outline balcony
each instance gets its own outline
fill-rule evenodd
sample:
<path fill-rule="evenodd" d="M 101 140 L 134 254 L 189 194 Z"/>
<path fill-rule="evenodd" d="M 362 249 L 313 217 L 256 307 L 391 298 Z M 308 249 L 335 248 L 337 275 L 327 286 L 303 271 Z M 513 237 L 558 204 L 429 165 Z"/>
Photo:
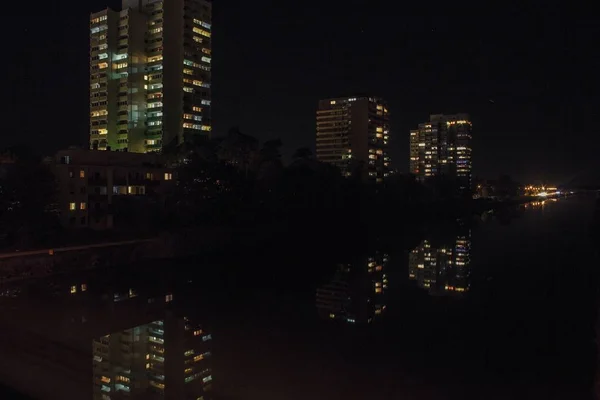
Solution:
<path fill-rule="evenodd" d="M 107 179 L 106 177 L 98 176 L 90 176 L 88 179 L 88 184 L 91 186 L 106 186 L 107 184 Z"/>

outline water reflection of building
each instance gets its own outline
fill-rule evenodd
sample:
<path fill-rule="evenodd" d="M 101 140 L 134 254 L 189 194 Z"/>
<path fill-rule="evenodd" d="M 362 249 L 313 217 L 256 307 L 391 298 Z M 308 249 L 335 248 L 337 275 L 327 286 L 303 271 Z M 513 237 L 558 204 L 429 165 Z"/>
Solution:
<path fill-rule="evenodd" d="M 179 318 L 167 312 L 166 318 L 102 336 L 93 340 L 94 400 L 108 400 L 139 396 L 145 399 L 175 398 L 180 399 L 207 400 L 212 384 L 212 370 L 210 364 L 211 353 L 210 349 L 211 335 L 203 330 L 201 326 L 191 324 L 188 318 Z"/>
<path fill-rule="evenodd" d="M 317 309 L 321 317 L 351 323 L 370 323 L 381 316 L 386 308 L 385 292 L 388 286 L 388 278 L 386 274 L 386 269 L 389 259 L 387 254 L 379 252 L 372 256 L 353 263 L 339 265 L 331 282 L 322 286 L 317 289 L 316 298 Z"/>
<path fill-rule="evenodd" d="M 32 286 L 15 286 L 3 289 L 0 302 L 3 312 L 0 329 L 3 333 L 0 349 L 9 368 L 0 368 L 4 383 L 33 398 L 92 399 L 111 400 L 128 398 L 151 399 L 177 399 L 210 400 L 212 381 L 212 336 L 209 330 L 185 316 L 187 312 L 180 312 L 181 305 L 187 302 L 183 296 L 179 300 L 164 286 L 140 289 L 107 287 L 98 282 L 102 278 L 82 278 L 65 277 L 58 280 L 49 279 Z M 28 385 L 26 378 L 29 370 L 44 366 L 44 374 L 36 376 L 36 385 Z"/>
<path fill-rule="evenodd" d="M 455 236 L 452 240 L 439 243 L 429 240 L 425 240 L 409 254 L 409 279 L 417 281 L 420 287 L 428 290 L 431 295 L 463 294 L 469 290 L 470 260 L 470 250 L 471 246 L 470 233 L 463 235 Z"/>

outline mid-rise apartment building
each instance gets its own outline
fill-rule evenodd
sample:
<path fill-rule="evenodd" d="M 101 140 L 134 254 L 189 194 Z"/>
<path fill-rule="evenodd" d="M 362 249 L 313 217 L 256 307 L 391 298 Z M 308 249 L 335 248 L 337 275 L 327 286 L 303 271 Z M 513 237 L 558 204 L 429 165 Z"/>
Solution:
<path fill-rule="evenodd" d="M 121 12 L 108 9 L 90 15 L 90 149 L 136 152 L 140 153 L 160 151 L 163 146 L 180 143 L 192 136 L 209 136 L 211 129 L 211 26 L 212 4 L 206 0 L 123 0 Z"/>
<path fill-rule="evenodd" d="M 418 179 L 422 181 L 435 176 L 446 176 L 457 180 L 458 188 L 462 191 L 469 191 L 471 187 L 472 171 L 471 155 L 472 125 L 468 114 L 445 115 L 441 114 L 430 115 L 430 121 L 420 124 L 418 129 L 410 131 L 410 172 L 416 175 Z"/>
<path fill-rule="evenodd" d="M 345 97 L 340 98 L 321 100 L 318 105 L 316 120 L 316 145 L 317 159 L 322 162 L 330 163 L 340 168 L 344 176 L 349 176 L 358 171 L 364 177 L 370 181 L 381 183 L 389 175 L 391 168 L 391 161 L 387 151 L 390 138 L 390 131 L 389 112 L 387 104 L 383 99 L 372 97 Z"/>
<path fill-rule="evenodd" d="M 118 214 L 123 212 L 132 214 L 128 200 L 135 200 L 134 207 L 141 212 L 153 210 L 145 200 L 152 200 L 153 204 L 160 203 L 173 184 L 174 173 L 172 169 L 166 166 L 161 156 L 157 154 L 140 154 L 117 152 L 107 152 L 77 149 L 62 150 L 56 154 L 53 167 L 58 186 L 58 207 L 62 224 L 67 227 L 74 228 L 109 229 L 119 225 Z"/>

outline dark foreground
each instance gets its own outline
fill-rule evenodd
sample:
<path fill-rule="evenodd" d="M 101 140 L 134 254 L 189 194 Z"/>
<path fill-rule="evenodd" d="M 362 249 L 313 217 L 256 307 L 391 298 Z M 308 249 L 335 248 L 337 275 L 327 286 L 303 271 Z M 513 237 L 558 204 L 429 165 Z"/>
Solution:
<path fill-rule="evenodd" d="M 430 227 L 410 237 L 399 227 L 398 234 L 370 240 L 367 245 L 328 252 L 300 244 L 267 246 L 237 254 L 235 247 L 221 257 L 158 263 L 76 273 L 1 287 L 0 381 L 8 388 L 38 399 L 117 399 L 121 398 L 224 399 L 533 399 L 592 399 L 594 395 L 596 360 L 597 229 L 594 225 L 595 199 L 579 197 L 527 207 L 510 213 Z M 6 391 L 1 398 L 19 398 Z"/>

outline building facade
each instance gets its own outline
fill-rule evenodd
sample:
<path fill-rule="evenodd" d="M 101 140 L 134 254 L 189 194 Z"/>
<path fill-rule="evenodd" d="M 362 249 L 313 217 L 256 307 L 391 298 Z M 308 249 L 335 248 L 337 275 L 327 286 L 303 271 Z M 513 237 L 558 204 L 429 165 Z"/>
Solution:
<path fill-rule="evenodd" d="M 141 154 L 72 149 L 58 152 L 55 156 L 53 167 L 58 186 L 58 207 L 62 224 L 67 227 L 73 228 L 110 229 L 121 222 L 125 223 L 125 217 L 134 218 L 136 213 L 151 212 L 160 204 L 168 190 L 173 184 L 173 170 L 165 166 L 162 158 L 157 154 Z M 119 215 L 128 214 L 123 218 L 119 222 Z"/>
<path fill-rule="evenodd" d="M 123 0 L 121 12 L 108 9 L 90 15 L 90 149 L 124 151 L 142 153 L 159 151 L 166 145 L 177 144 L 193 136 L 209 137 L 211 130 L 211 24 L 212 6 L 209 0 Z"/>
<path fill-rule="evenodd" d="M 391 161 L 387 151 L 390 138 L 389 110 L 387 104 L 383 99 L 371 97 L 350 97 L 323 100 L 319 101 L 316 119 L 316 145 L 317 159 L 322 162 L 330 163 L 340 168 L 344 176 L 350 176 L 357 172 L 370 181 L 380 183 L 389 176 L 391 168 Z"/>
<path fill-rule="evenodd" d="M 422 181 L 437 176 L 445 176 L 457 180 L 458 187 L 462 192 L 471 190 L 472 170 L 472 150 L 471 146 L 472 134 L 472 124 L 468 114 L 445 115 L 441 114 L 430 115 L 430 121 L 419 125 L 418 129 L 410 131 L 410 172 L 416 175 L 418 179 Z"/>

